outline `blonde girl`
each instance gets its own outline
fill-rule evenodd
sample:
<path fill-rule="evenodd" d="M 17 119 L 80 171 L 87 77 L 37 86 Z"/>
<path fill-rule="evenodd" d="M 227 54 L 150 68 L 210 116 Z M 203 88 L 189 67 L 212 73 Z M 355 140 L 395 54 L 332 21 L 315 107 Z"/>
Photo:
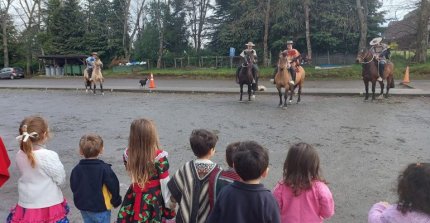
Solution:
<path fill-rule="evenodd" d="M 67 218 L 68 207 L 61 190 L 59 186 L 65 182 L 65 170 L 56 152 L 46 149 L 45 144 L 49 138 L 49 130 L 47 121 L 43 118 L 39 116 L 31 116 L 26 118 L 20 123 L 18 140 L 20 145 L 20 149 L 16 155 L 16 164 L 20 173 L 20 177 L 18 181 L 18 192 L 19 194 L 18 203 L 11 211 L 7 219 L 8 223 L 28 222 L 53 223 L 62 223 L 69 222 Z"/>
<path fill-rule="evenodd" d="M 131 177 L 131 184 L 125 196 L 118 214 L 117 223 L 138 222 L 161 222 L 165 219 L 172 219 L 175 215 L 174 211 L 166 208 L 166 202 L 170 200 L 170 194 L 167 188 L 167 183 L 169 179 L 169 164 L 167 158 L 167 152 L 160 149 L 157 131 L 155 125 L 152 121 L 145 119 L 136 119 L 131 123 L 128 147 L 124 153 L 124 162 L 127 170 Z"/>

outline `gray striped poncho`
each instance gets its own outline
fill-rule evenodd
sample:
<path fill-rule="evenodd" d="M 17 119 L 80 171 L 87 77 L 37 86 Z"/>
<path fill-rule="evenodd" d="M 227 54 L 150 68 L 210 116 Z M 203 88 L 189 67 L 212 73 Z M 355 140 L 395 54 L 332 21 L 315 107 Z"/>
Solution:
<path fill-rule="evenodd" d="M 193 160 L 186 163 L 183 167 L 178 170 L 168 183 L 168 187 L 173 197 L 179 205 L 179 208 L 176 217 L 176 223 L 204 223 L 209 215 L 210 209 L 209 188 L 211 183 L 209 179 L 212 174 L 216 174 L 221 170 L 216 163 L 199 163 Z"/>

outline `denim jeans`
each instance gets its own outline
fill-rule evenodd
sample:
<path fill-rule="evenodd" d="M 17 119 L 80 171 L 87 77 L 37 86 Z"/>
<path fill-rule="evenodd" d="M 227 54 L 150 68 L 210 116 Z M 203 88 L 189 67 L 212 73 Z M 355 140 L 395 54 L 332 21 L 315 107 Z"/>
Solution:
<path fill-rule="evenodd" d="M 111 211 L 109 210 L 107 211 L 101 212 L 97 212 L 81 211 L 81 213 L 84 223 L 110 223 Z"/>

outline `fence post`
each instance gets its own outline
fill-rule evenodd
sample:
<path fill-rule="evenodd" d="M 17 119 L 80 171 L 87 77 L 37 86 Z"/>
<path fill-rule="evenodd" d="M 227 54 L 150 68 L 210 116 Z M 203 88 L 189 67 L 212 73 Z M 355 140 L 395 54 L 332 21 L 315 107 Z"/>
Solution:
<path fill-rule="evenodd" d="M 174 58 L 174 64 L 175 70 L 177 67 L 176 62 L 176 58 Z"/>

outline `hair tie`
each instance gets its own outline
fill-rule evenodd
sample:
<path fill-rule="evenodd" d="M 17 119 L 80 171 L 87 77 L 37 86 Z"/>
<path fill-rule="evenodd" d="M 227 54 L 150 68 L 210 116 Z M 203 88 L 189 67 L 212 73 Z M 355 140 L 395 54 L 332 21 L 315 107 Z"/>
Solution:
<path fill-rule="evenodd" d="M 38 137 L 38 133 L 37 132 L 33 132 L 29 133 L 26 131 L 24 131 L 22 135 L 17 136 L 16 139 L 20 141 L 27 142 L 28 138 L 34 138 Z"/>

